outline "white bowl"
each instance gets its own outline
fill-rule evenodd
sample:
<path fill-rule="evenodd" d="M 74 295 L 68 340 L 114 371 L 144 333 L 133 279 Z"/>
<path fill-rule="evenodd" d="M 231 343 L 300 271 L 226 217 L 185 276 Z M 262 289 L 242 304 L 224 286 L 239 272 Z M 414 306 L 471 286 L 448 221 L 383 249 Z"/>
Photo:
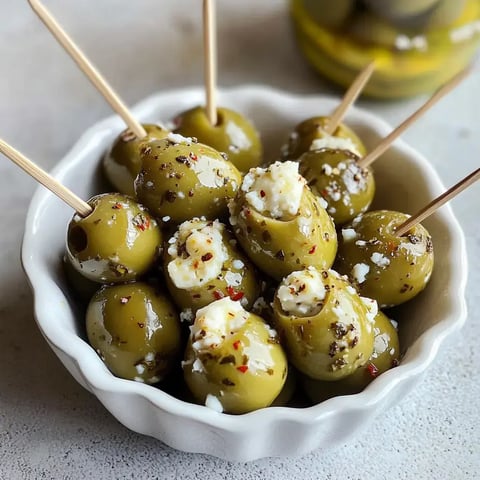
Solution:
<path fill-rule="evenodd" d="M 445 207 L 424 222 L 433 237 L 436 259 L 434 273 L 426 290 L 418 297 L 404 306 L 400 312 L 400 339 L 405 353 L 400 365 L 380 376 L 359 394 L 333 398 L 315 406 L 303 408 L 271 407 L 240 416 L 221 414 L 205 407 L 181 401 L 154 387 L 114 377 L 86 341 L 81 328 L 83 321 L 68 292 L 61 266 L 66 227 L 73 212 L 44 188 L 39 188 L 32 200 L 27 217 L 22 256 L 23 264 L 35 296 L 34 308 L 38 326 L 52 349 L 79 383 L 96 396 L 119 421 L 132 430 L 154 437 L 179 450 L 204 453 L 235 461 L 247 461 L 270 456 L 296 456 L 346 440 L 387 408 L 396 403 L 413 387 L 432 362 L 445 338 L 461 327 L 466 317 L 464 294 L 467 274 L 466 251 L 462 232 L 450 208 Z M 315 115 L 328 114 L 337 104 L 337 100 L 320 96 L 299 96 L 262 87 L 244 87 L 220 92 L 219 103 L 242 112 L 252 119 L 263 136 L 267 157 L 273 159 L 293 126 L 302 120 Z M 374 206 L 412 213 L 445 190 L 437 174 L 425 158 L 401 141 L 396 141 L 390 150 L 375 163 L 378 190 Z M 95 195 L 101 155 L 123 127 L 119 118 L 111 117 L 89 129 L 54 170 L 53 175 L 85 199 Z M 203 102 L 204 96 L 202 89 L 184 89 L 155 95 L 133 109 L 142 121 L 166 121 L 181 111 Z M 376 116 L 356 108 L 351 108 L 345 122 L 355 129 L 368 147 L 372 147 L 392 129 Z"/>

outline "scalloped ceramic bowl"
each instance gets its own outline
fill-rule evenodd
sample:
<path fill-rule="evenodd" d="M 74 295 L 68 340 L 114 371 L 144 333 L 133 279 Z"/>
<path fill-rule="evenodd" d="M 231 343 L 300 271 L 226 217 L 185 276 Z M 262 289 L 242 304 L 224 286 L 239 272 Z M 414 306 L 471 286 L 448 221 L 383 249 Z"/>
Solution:
<path fill-rule="evenodd" d="M 400 365 L 377 378 L 360 394 L 333 398 L 309 408 L 271 407 L 239 416 L 218 413 L 203 406 L 186 403 L 152 386 L 117 378 L 111 374 L 85 339 L 78 310 L 69 295 L 62 272 L 60 259 L 64 248 L 65 233 L 72 211 L 43 188 L 39 188 L 32 201 L 27 217 L 22 259 L 35 296 L 34 308 L 38 326 L 52 349 L 79 383 L 98 398 L 117 419 L 131 430 L 154 437 L 179 450 L 206 453 L 228 460 L 245 461 L 272 456 L 297 456 L 344 441 L 411 390 L 432 362 L 445 338 L 461 327 L 466 317 L 464 294 L 467 274 L 466 252 L 462 232 L 448 205 L 424 222 L 433 237 L 436 258 L 436 265 L 428 288 L 418 297 L 397 311 L 404 356 Z M 274 158 L 289 131 L 302 119 L 332 111 L 339 100 L 320 96 L 301 96 L 259 87 L 245 87 L 221 92 L 218 102 L 245 114 L 253 120 L 263 136 L 267 158 Z M 426 159 L 402 141 L 397 141 L 387 153 L 375 163 L 378 190 L 374 206 L 412 213 L 444 190 L 437 174 Z M 89 129 L 53 172 L 54 176 L 86 200 L 96 192 L 100 157 L 122 127 L 121 120 L 111 117 Z M 203 102 L 203 92 L 200 88 L 167 92 L 151 97 L 133 110 L 142 121 L 168 120 L 176 113 Z M 391 130 L 390 126 L 372 114 L 352 107 L 346 119 L 370 148 Z"/>

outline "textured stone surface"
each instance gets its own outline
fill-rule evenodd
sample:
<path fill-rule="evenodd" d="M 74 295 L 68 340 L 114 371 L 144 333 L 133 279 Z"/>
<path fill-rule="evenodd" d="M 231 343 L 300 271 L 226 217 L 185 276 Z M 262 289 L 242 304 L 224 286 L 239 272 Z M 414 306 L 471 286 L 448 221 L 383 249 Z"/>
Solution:
<path fill-rule="evenodd" d="M 33 301 L 18 259 L 26 209 L 36 184 L 0 157 L 0 200 L 1 204 L 0 275 L 0 479 L 150 478 L 169 479 L 289 479 L 294 478 L 344 480 L 478 478 L 480 467 L 480 372 L 480 357 L 477 336 L 480 326 L 480 225 L 478 219 L 480 196 L 478 184 L 452 203 L 466 234 L 470 263 L 468 291 L 469 318 L 463 331 L 449 340 L 417 389 L 347 445 L 328 451 L 316 452 L 299 459 L 267 459 L 248 464 L 229 464 L 208 456 L 179 453 L 152 439 L 132 433 L 116 422 L 94 397 L 82 389 L 64 369 L 41 337 L 32 315 Z M 0 30 L 0 135 L 43 166 L 51 169 L 89 125 L 111 113 L 108 107 L 61 50 L 29 9 L 26 1 L 2 0 Z M 73 2 L 50 0 L 46 2 L 129 104 L 155 91 L 180 86 L 199 84 L 202 80 L 200 29 L 200 1 L 116 0 Z M 220 84 L 262 83 L 297 92 L 338 92 L 317 78 L 297 54 L 291 36 L 284 0 L 219 1 Z M 480 85 L 478 73 L 423 118 L 404 138 L 432 161 L 446 184 L 451 184 L 478 166 L 480 151 Z M 360 102 L 396 125 L 422 102 L 423 98 L 394 103 Z"/>

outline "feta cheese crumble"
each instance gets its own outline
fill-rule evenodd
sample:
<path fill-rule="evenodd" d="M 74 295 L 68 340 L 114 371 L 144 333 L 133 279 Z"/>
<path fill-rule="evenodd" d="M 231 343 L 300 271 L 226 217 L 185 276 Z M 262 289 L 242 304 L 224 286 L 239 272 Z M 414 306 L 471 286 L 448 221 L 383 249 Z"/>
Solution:
<path fill-rule="evenodd" d="M 358 149 L 350 138 L 344 138 L 332 136 L 328 135 L 321 138 L 314 139 L 310 147 L 310 151 L 315 150 L 327 149 L 336 150 L 347 150 L 351 152 L 360 157 L 361 155 Z"/>
<path fill-rule="evenodd" d="M 346 229 L 342 229 L 342 236 L 344 241 L 347 242 L 354 240 L 357 236 L 357 234 L 355 230 L 350 228 Z"/>
<path fill-rule="evenodd" d="M 233 335 L 244 325 L 248 318 L 249 313 L 244 310 L 239 302 L 231 300 L 229 297 L 225 297 L 198 310 L 196 316 L 194 323 L 190 328 L 193 350 L 197 352 L 206 351 L 219 345 L 224 342 L 226 338 Z"/>
<path fill-rule="evenodd" d="M 268 212 L 272 218 L 279 218 L 293 216 L 298 213 L 303 192 L 306 185 L 306 181 L 298 172 L 298 163 L 293 161 L 279 162 L 278 161 L 266 168 L 252 168 L 244 178 L 241 187 L 242 191 L 246 193 L 245 197 L 250 206 L 260 213 L 264 213 Z"/>
<path fill-rule="evenodd" d="M 382 254 L 378 252 L 374 252 L 371 256 L 371 261 L 376 265 L 380 267 L 385 267 L 389 265 L 390 261 L 387 257 Z"/>
<path fill-rule="evenodd" d="M 194 142 L 193 138 L 189 137 L 185 137 L 179 134 L 177 134 L 170 132 L 166 137 L 169 142 L 173 144 L 184 144 L 188 146 L 189 146 Z"/>
<path fill-rule="evenodd" d="M 207 396 L 205 402 L 205 406 L 219 413 L 223 413 L 223 407 L 219 399 L 215 396 L 211 394 L 207 394 Z"/>
<path fill-rule="evenodd" d="M 322 278 L 322 273 L 313 267 L 309 267 L 305 270 L 293 272 L 284 279 L 277 292 L 277 297 L 284 312 L 290 315 L 302 316 L 310 316 L 315 315 L 321 311 L 326 294 L 326 290 Z"/>
<path fill-rule="evenodd" d="M 352 272 L 352 276 L 358 284 L 360 284 L 364 282 L 366 278 L 366 275 L 369 273 L 370 269 L 369 265 L 368 265 L 364 263 L 358 263 L 353 267 Z"/>
<path fill-rule="evenodd" d="M 181 224 L 173 237 L 168 242 L 168 253 L 173 259 L 168 263 L 167 270 L 170 278 L 177 288 L 188 289 L 200 286 L 214 279 L 221 274 L 223 265 L 228 258 L 228 253 L 223 241 L 222 233 L 224 229 L 224 225 L 217 221 L 200 223 L 195 219 Z"/>

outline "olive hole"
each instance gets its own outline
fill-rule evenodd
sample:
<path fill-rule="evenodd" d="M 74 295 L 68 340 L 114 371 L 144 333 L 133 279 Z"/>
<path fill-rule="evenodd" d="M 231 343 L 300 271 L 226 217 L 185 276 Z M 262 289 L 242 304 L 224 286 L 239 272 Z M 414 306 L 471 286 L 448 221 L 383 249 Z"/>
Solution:
<path fill-rule="evenodd" d="M 69 232 L 68 236 L 68 240 L 69 248 L 72 253 L 79 253 L 87 247 L 88 241 L 87 235 L 83 228 L 79 226 L 74 226 Z"/>
<path fill-rule="evenodd" d="M 223 113 L 217 110 L 217 121 L 215 125 L 215 127 L 221 127 L 225 121 Z"/>

